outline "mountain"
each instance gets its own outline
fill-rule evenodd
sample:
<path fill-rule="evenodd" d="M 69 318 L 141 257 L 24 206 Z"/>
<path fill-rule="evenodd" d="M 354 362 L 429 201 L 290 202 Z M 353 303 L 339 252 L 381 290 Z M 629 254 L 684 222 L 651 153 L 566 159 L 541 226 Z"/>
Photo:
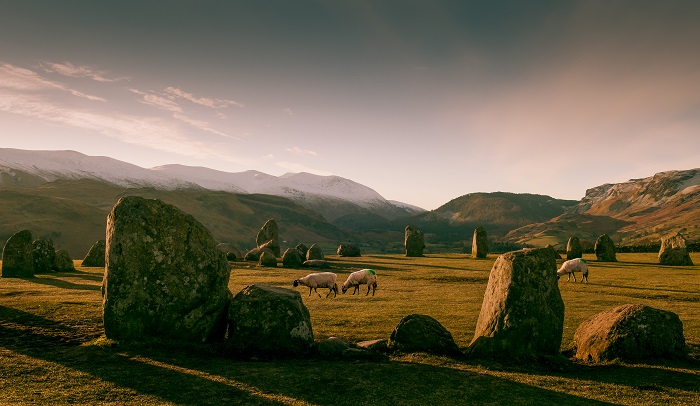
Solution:
<path fill-rule="evenodd" d="M 202 189 L 160 190 L 151 187 L 143 188 L 129 188 L 93 179 L 61 179 L 29 187 L 3 187 L 0 196 L 0 242 L 2 246 L 11 235 L 22 229 L 30 229 L 34 238 L 47 237 L 53 239 L 56 249 L 66 249 L 75 258 L 83 258 L 93 243 L 99 239 L 105 239 L 106 217 L 120 197 L 131 195 L 160 199 L 179 208 L 194 217 L 210 230 L 217 241 L 232 243 L 242 249 L 249 249 L 255 246 L 255 238 L 260 227 L 270 218 L 278 219 L 280 239 L 285 247 L 292 247 L 302 242 L 308 245 L 315 243 L 325 244 L 325 248 L 335 249 L 338 243 L 352 239 L 353 235 L 327 222 L 321 215 L 282 197 L 257 194 L 240 194 Z"/>
<path fill-rule="evenodd" d="M 103 156 L 89 156 L 73 151 L 34 151 L 0 148 L 0 186 L 35 186 L 42 183 L 60 180 L 92 179 L 130 188 L 152 187 L 161 190 L 203 189 L 244 194 L 261 194 L 285 197 L 307 208 L 321 213 L 327 220 L 332 221 L 342 216 L 371 214 L 390 220 L 415 214 L 420 209 L 404 204 L 395 204 L 388 201 L 371 188 L 338 176 L 322 176 L 305 173 L 288 173 L 278 177 L 255 171 L 232 173 L 205 168 L 180 165 L 168 165 L 147 169 Z"/>
<path fill-rule="evenodd" d="M 540 246 L 546 243 L 552 243 L 564 248 L 569 237 L 574 236 L 593 242 L 603 233 L 608 233 L 618 245 L 637 245 L 658 244 L 661 237 L 672 233 L 681 232 L 689 240 L 700 240 L 700 169 L 661 172 L 649 177 L 616 184 L 606 184 L 587 190 L 584 198 L 564 215 L 544 222 L 533 224 L 514 230 L 504 238 L 514 243 Z"/>

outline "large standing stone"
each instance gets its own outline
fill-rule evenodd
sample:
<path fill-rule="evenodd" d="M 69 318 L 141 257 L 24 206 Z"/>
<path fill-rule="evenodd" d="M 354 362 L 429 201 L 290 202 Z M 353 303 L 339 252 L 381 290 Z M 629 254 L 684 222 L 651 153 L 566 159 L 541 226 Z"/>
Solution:
<path fill-rule="evenodd" d="M 304 261 L 302 254 L 295 248 L 289 248 L 285 250 L 285 251 L 282 257 L 282 261 L 283 267 L 290 268 L 297 268 L 301 266 Z"/>
<path fill-rule="evenodd" d="M 428 315 L 412 314 L 403 318 L 396 327 L 392 333 L 387 344 L 389 350 L 396 350 L 406 352 L 423 352 L 448 355 L 455 355 L 459 353 L 459 349 L 449 331 L 435 319 Z"/>
<path fill-rule="evenodd" d="M 92 246 L 82 261 L 81 266 L 90 267 L 105 267 L 105 254 L 106 250 L 105 245 L 105 240 L 97 240 Z"/>
<path fill-rule="evenodd" d="M 260 247 L 252 249 L 245 254 L 244 259 L 246 261 L 253 261 L 258 262 L 263 253 L 267 252 L 273 255 L 274 256 L 273 252 L 270 248 L 266 247 Z"/>
<path fill-rule="evenodd" d="M 337 250 L 337 255 L 344 257 L 361 257 L 361 250 L 357 245 L 349 243 L 344 244 L 340 244 Z"/>
<path fill-rule="evenodd" d="M 550 355 L 559 354 L 563 331 L 564 313 L 564 304 L 559 290 L 558 283 L 556 262 L 550 250 L 545 248 L 508 252 L 498 257 L 492 268 L 477 323 L 474 337 L 468 350 L 470 355 L 508 357 Z"/>
<path fill-rule="evenodd" d="M 472 246 L 472 254 L 471 254 L 473 258 L 486 258 L 488 253 L 488 244 L 487 233 L 483 227 L 479 226 L 474 230 Z"/>
<path fill-rule="evenodd" d="M 583 253 L 583 249 L 580 241 L 578 237 L 570 237 L 567 244 L 566 255 L 566 259 L 569 260 L 577 258 L 582 258 Z"/>
<path fill-rule="evenodd" d="M 225 333 L 226 319 L 226 309 L 230 296 L 228 285 L 230 270 L 224 255 L 216 247 L 216 242 L 209 231 L 191 216 L 170 205 L 159 200 L 130 196 L 119 200 L 107 217 L 106 266 L 103 281 L 103 317 L 106 337 L 116 339 L 142 339 L 146 337 L 171 338 L 198 342 L 222 339 Z"/>
<path fill-rule="evenodd" d="M 309 260 L 321 260 L 325 258 L 323 251 L 320 246 L 316 244 L 312 244 L 309 248 L 306 255 L 306 259 Z"/>
<path fill-rule="evenodd" d="M 405 234 L 404 243 L 407 257 L 419 257 L 423 256 L 423 252 L 425 247 L 424 239 L 424 235 L 422 231 L 408 224 L 405 229 Z"/>
<path fill-rule="evenodd" d="M 305 244 L 301 243 L 294 247 L 301 253 L 302 257 L 306 258 L 306 255 L 308 251 L 308 247 Z"/>
<path fill-rule="evenodd" d="M 561 255 L 559 254 L 554 246 L 550 244 L 549 244 L 544 248 L 546 248 L 552 251 L 553 256 L 554 254 L 555 259 L 562 259 Z"/>
<path fill-rule="evenodd" d="M 679 233 L 674 236 L 661 239 L 661 246 L 658 257 L 659 259 L 659 263 L 663 265 L 684 266 L 692 266 L 693 264 L 686 247 L 686 239 Z"/>
<path fill-rule="evenodd" d="M 228 342 L 233 351 L 237 354 L 248 356 L 275 357 L 281 356 L 290 357 L 306 354 L 309 350 L 314 341 L 310 315 L 302 300 L 301 295 L 296 290 L 260 285 L 250 285 L 235 295 L 231 302 L 229 310 L 229 335 Z"/>
<path fill-rule="evenodd" d="M 639 304 L 626 304 L 602 312 L 590 318 L 579 326 L 574 335 L 574 342 L 576 349 L 576 358 L 596 362 L 617 359 L 628 362 L 636 362 L 655 358 L 682 357 L 686 356 L 686 348 L 682 322 L 675 313 L 653 308 Z"/>
<path fill-rule="evenodd" d="M 271 249 L 276 257 L 280 257 L 279 232 L 278 226 L 275 219 L 269 219 L 263 226 L 258 233 L 256 237 L 256 243 L 259 248 L 264 245 Z"/>
<path fill-rule="evenodd" d="M 13 235 L 7 240 L 3 249 L 2 258 L 2 277 L 9 278 L 25 278 L 34 276 L 34 270 L 32 236 L 30 230 L 21 230 Z"/>
<path fill-rule="evenodd" d="M 73 261 L 69 254 L 66 250 L 59 250 L 55 252 L 55 259 L 53 267 L 57 272 L 71 272 L 76 271 Z"/>
<path fill-rule="evenodd" d="M 51 272 L 53 269 L 56 255 L 53 241 L 49 238 L 41 238 L 33 241 L 32 246 L 32 256 L 34 264 L 34 274 Z"/>
<path fill-rule="evenodd" d="M 596 240 L 594 248 L 597 260 L 604 262 L 616 262 L 616 250 L 615 245 L 613 241 L 607 234 L 603 234 Z"/>

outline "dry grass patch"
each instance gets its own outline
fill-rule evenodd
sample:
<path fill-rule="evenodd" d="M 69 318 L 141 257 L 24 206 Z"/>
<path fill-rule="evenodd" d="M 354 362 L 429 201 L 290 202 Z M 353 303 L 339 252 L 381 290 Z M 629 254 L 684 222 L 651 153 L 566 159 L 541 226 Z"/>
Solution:
<path fill-rule="evenodd" d="M 100 288 L 103 269 L 78 267 L 79 272 L 47 274 L 28 279 L 0 279 L 0 404 L 332 404 L 336 405 L 381 404 L 630 404 L 700 404 L 700 267 L 665 267 L 655 264 L 655 254 L 618 254 L 619 263 L 598 263 L 590 256 L 590 283 L 559 282 L 566 308 L 563 349 L 570 345 L 577 325 L 593 314 L 624 303 L 640 303 L 675 312 L 680 316 L 691 353 L 690 361 L 632 365 L 614 362 L 601 365 L 574 363 L 566 365 L 503 365 L 498 363 L 415 354 L 396 355 L 386 362 L 349 362 L 314 360 L 243 362 L 224 356 L 218 347 L 166 342 L 131 344 L 117 343 L 103 337 Z M 341 285 L 350 272 L 363 268 L 376 269 L 379 277 L 376 296 L 341 294 L 335 299 L 308 295 L 308 288 L 297 288 L 310 312 L 316 339 L 337 336 L 356 341 L 388 337 L 401 318 L 412 313 L 428 314 L 438 320 L 452 333 L 458 345 L 464 349 L 472 338 L 494 254 L 483 260 L 455 254 L 409 258 L 399 255 L 368 255 L 357 258 L 328 257 Z M 239 262 L 233 263 L 229 287 L 234 294 L 249 284 L 260 283 L 293 289 L 291 281 L 313 271 L 300 269 L 262 268 Z M 700 264 L 700 256 L 692 254 L 693 261 Z"/>

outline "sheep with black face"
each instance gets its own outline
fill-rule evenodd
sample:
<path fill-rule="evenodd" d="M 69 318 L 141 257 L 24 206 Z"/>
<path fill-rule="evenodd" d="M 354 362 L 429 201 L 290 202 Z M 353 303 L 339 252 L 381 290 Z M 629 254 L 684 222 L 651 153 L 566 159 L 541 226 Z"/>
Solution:
<path fill-rule="evenodd" d="M 335 298 L 337 296 L 338 288 L 336 283 L 337 275 L 331 272 L 323 272 L 319 273 L 314 273 L 293 281 L 293 286 L 296 287 L 301 285 L 309 287 L 309 297 L 314 290 L 321 298 L 321 295 L 317 292 L 316 288 L 328 288 L 330 289 L 326 297 L 333 293 Z"/>
<path fill-rule="evenodd" d="M 363 269 L 358 271 L 357 271 L 350 274 L 344 283 L 342 287 L 342 292 L 344 293 L 351 287 L 355 287 L 352 294 L 359 293 L 359 286 L 365 284 L 368 286 L 366 296 L 368 295 L 370 290 L 372 290 L 373 297 L 377 287 L 377 276 L 375 271 L 371 269 Z"/>

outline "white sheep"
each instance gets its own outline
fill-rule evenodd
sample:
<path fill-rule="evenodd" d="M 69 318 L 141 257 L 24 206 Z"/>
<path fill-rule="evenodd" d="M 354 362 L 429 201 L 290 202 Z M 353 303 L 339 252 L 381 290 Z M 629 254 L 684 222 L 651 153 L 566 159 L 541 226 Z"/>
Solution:
<path fill-rule="evenodd" d="M 363 269 L 358 271 L 351 273 L 343 284 L 342 289 L 343 295 L 351 286 L 355 288 L 354 289 L 352 294 L 359 293 L 359 285 L 366 284 L 368 285 L 368 289 L 366 295 L 368 295 L 371 288 L 374 297 L 377 285 L 377 276 L 375 271 L 371 269 Z"/>
<path fill-rule="evenodd" d="M 568 273 L 567 281 L 571 281 L 570 280 L 572 274 L 574 277 L 574 281 L 576 282 L 575 272 L 582 272 L 582 277 L 581 282 L 585 281 L 587 284 L 588 280 L 588 268 L 587 261 L 581 258 L 576 258 L 574 259 L 565 261 L 562 265 L 557 272 L 558 278 Z"/>
<path fill-rule="evenodd" d="M 293 281 L 293 286 L 296 287 L 300 285 L 309 287 L 309 295 L 310 297 L 313 289 L 321 298 L 321 295 L 317 292 L 316 288 L 328 288 L 330 289 L 326 297 L 333 293 L 335 298 L 337 296 L 338 288 L 336 283 L 337 275 L 331 272 L 323 272 L 319 273 L 314 273 Z"/>

